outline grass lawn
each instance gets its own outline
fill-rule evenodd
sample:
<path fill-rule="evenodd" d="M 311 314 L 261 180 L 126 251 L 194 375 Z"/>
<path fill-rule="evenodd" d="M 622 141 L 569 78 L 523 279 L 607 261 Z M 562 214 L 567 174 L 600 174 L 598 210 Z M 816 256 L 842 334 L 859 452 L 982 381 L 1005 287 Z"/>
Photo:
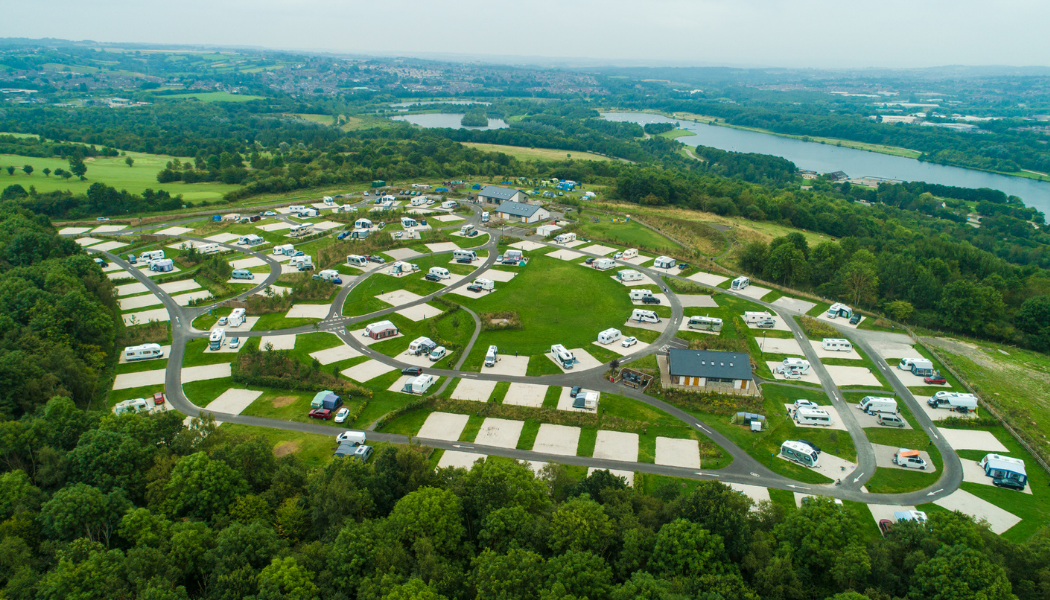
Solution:
<path fill-rule="evenodd" d="M 310 410 L 310 404 L 315 392 L 253 387 L 252 390 L 260 390 L 264 393 L 240 414 L 253 416 L 300 422 L 309 422 L 331 426 L 335 430 L 341 430 L 347 428 L 349 424 L 338 424 L 331 420 L 312 419 L 307 416 Z M 348 402 L 344 397 L 344 406 L 350 408 L 352 414 L 366 401 L 362 398 L 351 397 Z"/>
<path fill-rule="evenodd" d="M 285 318 L 286 311 L 260 315 L 259 320 L 253 328 L 254 331 L 264 331 L 294 328 L 315 323 L 320 322 L 320 319 L 310 318 Z"/>
<path fill-rule="evenodd" d="M 232 308 L 226 307 L 221 307 L 212 310 L 208 313 L 203 314 L 195 319 L 192 324 L 193 327 L 199 330 L 208 330 L 217 323 L 218 319 L 223 316 L 229 316 L 232 311 Z"/>
<path fill-rule="evenodd" d="M 366 280 L 360 283 L 348 294 L 341 313 L 346 316 L 359 316 L 386 309 L 391 308 L 390 304 L 374 297 L 396 290 L 405 290 L 421 296 L 426 296 L 444 288 L 439 283 L 427 281 L 422 278 L 431 266 L 442 266 L 447 267 L 447 255 L 443 257 L 423 257 L 413 260 L 411 264 L 416 264 L 420 267 L 420 271 L 399 277 L 391 276 L 379 273 L 370 275 Z"/>
<path fill-rule="evenodd" d="M 203 92 L 199 93 L 192 93 L 172 95 L 155 96 L 156 99 L 194 99 L 199 101 L 208 103 L 215 102 L 249 102 L 255 100 L 262 100 L 266 98 L 259 96 L 235 94 L 227 92 Z"/>
<path fill-rule="evenodd" d="M 98 157 L 85 159 L 87 180 L 81 181 L 76 178 L 65 179 L 54 175 L 46 176 L 42 173 L 44 168 L 69 170 L 68 160 L 3 154 L 0 158 L 0 164 L 18 166 L 13 176 L 8 176 L 5 171 L 2 179 L 4 187 L 20 183 L 27 191 L 30 186 L 35 186 L 38 192 L 64 191 L 68 190 L 75 194 L 84 194 L 93 183 L 100 182 L 120 190 L 126 190 L 131 193 L 140 194 L 147 188 L 167 191 L 173 196 L 180 194 L 187 200 L 197 202 L 203 200 L 218 200 L 227 192 L 237 189 L 242 186 L 217 183 L 201 183 L 187 184 L 180 182 L 159 184 L 156 179 L 158 172 L 164 169 L 165 165 L 176 157 L 127 151 L 125 156 L 111 157 Z M 34 167 L 33 175 L 26 175 L 20 167 L 27 164 Z M 126 156 L 135 159 L 133 167 L 128 167 L 125 163 Z"/>
<path fill-rule="evenodd" d="M 659 234 L 634 221 L 614 223 L 608 215 L 601 215 L 598 222 L 592 222 L 585 209 L 585 213 L 580 224 L 580 231 L 584 237 L 591 236 L 624 245 L 622 249 L 641 246 L 645 248 L 671 250 L 680 249 L 679 245 Z M 619 215 L 618 218 L 622 219 L 627 215 Z"/>
<path fill-rule="evenodd" d="M 335 449 L 336 445 L 333 436 L 297 432 L 238 424 L 225 423 L 219 427 L 234 434 L 238 434 L 265 439 L 272 446 L 275 456 L 279 457 L 291 453 L 295 454 L 307 467 L 320 467 L 327 463 Z"/>
<path fill-rule="evenodd" d="M 576 160 L 603 161 L 614 160 L 608 157 L 587 152 L 537 148 L 531 148 L 503 145 L 480 143 L 462 143 L 466 146 L 487 152 L 500 152 L 513 157 L 520 161 L 557 161 Z"/>

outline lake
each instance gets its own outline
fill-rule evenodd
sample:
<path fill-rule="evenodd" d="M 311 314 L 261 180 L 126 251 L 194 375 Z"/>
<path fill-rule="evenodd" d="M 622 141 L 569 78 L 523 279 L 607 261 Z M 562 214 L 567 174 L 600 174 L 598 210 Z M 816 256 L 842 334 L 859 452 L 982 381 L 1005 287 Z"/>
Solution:
<path fill-rule="evenodd" d="M 851 177 L 869 176 L 908 181 L 918 181 L 969 188 L 991 188 L 1019 197 L 1029 206 L 1050 215 L 1050 183 L 974 170 L 922 162 L 913 159 L 799 140 L 768 134 L 669 118 L 645 113 L 603 113 L 603 117 L 610 121 L 631 122 L 643 125 L 649 123 L 679 123 L 681 128 L 696 134 L 676 139 L 686 145 L 711 147 L 729 151 L 775 155 L 791 161 L 800 169 L 824 172 L 843 171 Z"/>
<path fill-rule="evenodd" d="M 489 130 L 507 128 L 507 124 L 502 120 L 489 118 L 487 127 L 463 127 L 460 122 L 464 115 L 463 113 L 456 114 L 440 113 L 421 114 L 390 117 L 393 120 L 406 121 L 425 128 L 449 128 L 456 129 Z"/>

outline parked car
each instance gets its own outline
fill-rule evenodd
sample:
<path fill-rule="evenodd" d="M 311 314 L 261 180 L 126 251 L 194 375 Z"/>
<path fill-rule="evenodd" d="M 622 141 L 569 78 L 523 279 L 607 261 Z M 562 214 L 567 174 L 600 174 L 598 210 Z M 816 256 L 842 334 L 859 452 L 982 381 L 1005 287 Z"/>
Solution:
<path fill-rule="evenodd" d="M 305 254 L 305 252 L 301 250 L 297 250 L 293 252 L 292 257 L 297 257 L 306 255 Z"/>
<path fill-rule="evenodd" d="M 991 482 L 996 486 L 1019 491 L 1023 491 L 1025 488 L 1025 484 L 1015 479 L 1009 478 L 997 477 Z"/>
<path fill-rule="evenodd" d="M 311 410 L 307 415 L 311 418 L 327 420 L 332 419 L 332 411 L 329 409 L 320 408 L 316 408 Z"/>
<path fill-rule="evenodd" d="M 334 419 L 335 423 L 341 423 L 345 422 L 348 417 L 350 413 L 349 408 L 345 407 L 341 407 L 337 412 Z"/>
<path fill-rule="evenodd" d="M 807 399 L 797 399 L 794 403 L 795 408 L 806 407 L 811 407 L 815 408 L 819 406 L 815 403 Z"/>
<path fill-rule="evenodd" d="M 426 281 L 440 282 L 441 278 L 440 277 L 436 275 L 431 273 L 427 273 L 424 277 Z"/>
<path fill-rule="evenodd" d="M 776 324 L 775 320 L 770 319 L 766 319 L 756 323 L 756 328 L 775 328 Z"/>
<path fill-rule="evenodd" d="M 631 337 L 627 337 L 622 340 L 621 345 L 623 347 L 630 347 L 637 344 L 637 338 L 632 336 Z"/>
<path fill-rule="evenodd" d="M 420 376 L 423 372 L 423 367 L 409 367 L 401 370 L 401 374 L 404 376 Z"/>
<path fill-rule="evenodd" d="M 479 233 L 477 230 L 471 230 L 467 235 L 467 237 L 474 237 L 480 234 Z"/>
<path fill-rule="evenodd" d="M 946 378 L 938 373 L 934 374 L 936 375 L 924 377 L 924 383 L 928 384 L 932 384 L 943 385 L 947 383 Z"/>
<path fill-rule="evenodd" d="M 456 262 L 462 264 L 471 264 L 473 261 L 469 258 L 464 257 L 464 258 L 457 259 Z"/>
<path fill-rule="evenodd" d="M 661 304 L 660 299 L 654 296 L 647 296 L 642 299 L 643 304 Z"/>
<path fill-rule="evenodd" d="M 590 265 L 592 265 L 595 260 L 596 259 L 592 257 L 588 257 L 585 261 L 585 264 Z"/>
<path fill-rule="evenodd" d="M 220 326 L 226 326 L 228 322 L 228 317 L 224 316 L 218 319 L 217 325 Z"/>
<path fill-rule="evenodd" d="M 403 237 L 403 232 L 401 231 L 397 231 L 393 233 L 393 237 L 396 239 L 399 239 Z"/>
<path fill-rule="evenodd" d="M 166 400 L 165 394 L 162 392 L 158 392 L 153 395 L 154 405 L 161 405 L 165 404 Z"/>
<path fill-rule="evenodd" d="M 889 534 L 888 533 L 892 530 L 893 524 L 892 520 L 887 519 L 880 519 L 878 525 L 880 530 L 884 536 Z"/>
<path fill-rule="evenodd" d="M 469 286 L 468 285 L 467 290 L 471 292 L 479 293 L 483 291 L 483 289 L 480 285 L 476 284 L 473 284 Z"/>
<path fill-rule="evenodd" d="M 689 268 L 689 264 L 684 262 L 678 262 L 678 267 L 680 271 L 683 271 L 688 269 Z"/>
<path fill-rule="evenodd" d="M 368 257 L 369 261 L 374 262 L 380 264 L 386 263 L 386 259 L 381 256 L 375 255 L 371 255 Z"/>
<path fill-rule="evenodd" d="M 622 258 L 623 254 L 623 252 L 617 252 L 613 255 L 613 259 L 616 260 Z"/>
<path fill-rule="evenodd" d="M 857 325 L 860 321 L 862 317 L 863 316 L 858 313 L 854 313 L 851 317 L 849 321 L 850 325 Z"/>
<path fill-rule="evenodd" d="M 350 235 L 350 231 L 342 231 L 337 237 L 338 240 L 342 240 L 346 238 L 346 237 Z"/>
<path fill-rule="evenodd" d="M 905 422 L 898 415 L 886 413 L 878 413 L 877 418 L 878 424 L 884 426 L 903 428 L 905 426 Z"/>
<path fill-rule="evenodd" d="M 274 217 L 278 214 L 276 212 L 272 211 L 267 211 L 263 213 L 263 216 L 270 217 Z"/>
<path fill-rule="evenodd" d="M 579 386 L 573 386 L 570 391 L 570 396 L 571 398 L 575 398 L 577 394 L 581 391 L 581 387 Z"/>
<path fill-rule="evenodd" d="M 99 217 L 95 220 L 100 221 L 109 221 L 110 219 L 106 217 Z"/>
<path fill-rule="evenodd" d="M 229 341 L 229 348 L 231 349 L 235 349 L 239 348 L 240 342 L 239 337 L 232 337 Z"/>

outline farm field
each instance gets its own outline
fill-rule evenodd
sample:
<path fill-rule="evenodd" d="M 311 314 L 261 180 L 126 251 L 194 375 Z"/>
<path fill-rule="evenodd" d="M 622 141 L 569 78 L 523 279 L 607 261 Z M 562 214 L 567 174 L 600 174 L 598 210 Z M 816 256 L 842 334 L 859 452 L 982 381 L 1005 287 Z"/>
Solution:
<path fill-rule="evenodd" d="M 203 92 L 199 93 L 191 93 L 172 95 L 156 96 L 157 100 L 166 99 L 175 99 L 179 100 L 190 99 L 194 99 L 203 102 L 249 102 L 255 100 L 261 100 L 266 98 L 259 96 L 235 94 L 227 92 Z"/>
<path fill-rule="evenodd" d="M 529 148 L 505 145 L 466 142 L 462 145 L 485 151 L 492 152 L 501 152 L 522 161 L 553 161 L 576 160 L 607 161 L 615 159 L 606 156 L 585 152 L 539 148 Z"/>

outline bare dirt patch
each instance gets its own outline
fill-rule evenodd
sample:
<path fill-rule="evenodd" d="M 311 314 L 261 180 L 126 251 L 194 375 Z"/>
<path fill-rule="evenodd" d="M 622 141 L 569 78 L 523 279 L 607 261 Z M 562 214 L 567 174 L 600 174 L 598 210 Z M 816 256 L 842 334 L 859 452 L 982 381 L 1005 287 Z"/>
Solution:
<path fill-rule="evenodd" d="M 274 456 L 279 458 L 298 451 L 300 447 L 300 441 L 285 441 L 276 446 L 273 451 Z"/>
<path fill-rule="evenodd" d="M 294 403 L 298 399 L 293 396 L 278 396 L 273 399 L 272 402 L 274 408 L 280 408 L 288 406 Z"/>

